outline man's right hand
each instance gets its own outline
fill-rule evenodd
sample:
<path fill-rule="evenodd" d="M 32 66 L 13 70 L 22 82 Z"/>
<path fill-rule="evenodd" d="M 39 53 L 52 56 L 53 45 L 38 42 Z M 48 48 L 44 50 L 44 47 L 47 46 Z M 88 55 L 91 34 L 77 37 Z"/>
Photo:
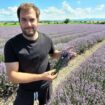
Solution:
<path fill-rule="evenodd" d="M 55 69 L 53 70 L 51 70 L 43 73 L 42 76 L 43 80 L 52 80 L 56 78 L 58 74 L 57 74 Z"/>

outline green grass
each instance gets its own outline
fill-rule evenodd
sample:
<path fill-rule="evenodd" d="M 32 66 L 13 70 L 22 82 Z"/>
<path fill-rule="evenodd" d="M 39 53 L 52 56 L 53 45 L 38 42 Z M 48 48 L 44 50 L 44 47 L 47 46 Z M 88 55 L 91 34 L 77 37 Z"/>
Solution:
<path fill-rule="evenodd" d="M 99 21 L 70 21 L 66 24 L 103 24 Z M 46 25 L 59 24 L 65 24 L 64 21 L 41 21 L 40 20 L 39 25 Z M 3 26 L 19 26 L 19 22 L 17 20 L 16 22 L 14 21 L 9 22 L 5 21 L 6 22 L 0 22 L 0 27 Z M 105 23 L 105 21 L 101 21 L 103 22 L 104 25 Z"/>
<path fill-rule="evenodd" d="M 0 22 L 0 26 L 19 26 L 19 22 Z"/>
<path fill-rule="evenodd" d="M 64 22 L 54 21 L 41 21 L 40 20 L 39 25 L 45 25 L 58 24 L 65 24 Z M 19 26 L 19 22 L 0 22 L 0 27 L 5 26 Z M 91 24 L 90 22 L 88 23 L 89 22 L 76 21 L 71 21 L 66 24 Z"/>
<path fill-rule="evenodd" d="M 3 61 L 4 61 L 4 56 L 2 55 L 0 55 L 0 62 Z"/>

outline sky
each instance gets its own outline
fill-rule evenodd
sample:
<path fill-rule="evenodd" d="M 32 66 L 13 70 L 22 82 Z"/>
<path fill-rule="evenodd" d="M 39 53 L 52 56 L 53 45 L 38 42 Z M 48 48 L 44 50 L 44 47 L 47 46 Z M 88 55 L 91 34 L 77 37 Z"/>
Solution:
<path fill-rule="evenodd" d="M 105 18 L 105 0 L 0 0 L 0 21 L 16 21 L 18 20 L 16 11 L 19 5 L 23 3 L 28 2 L 35 4 L 40 10 L 41 11 L 40 20 L 65 20 L 66 18 L 73 19 L 77 19 L 94 18 Z"/>

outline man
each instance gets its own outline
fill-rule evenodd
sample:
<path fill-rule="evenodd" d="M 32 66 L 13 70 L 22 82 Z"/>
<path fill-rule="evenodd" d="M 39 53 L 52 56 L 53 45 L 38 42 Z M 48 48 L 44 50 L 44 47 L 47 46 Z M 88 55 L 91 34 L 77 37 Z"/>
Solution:
<path fill-rule="evenodd" d="M 56 58 L 58 59 L 60 56 L 60 52 L 55 50 L 54 49 L 53 44 L 50 38 L 45 35 L 44 34 L 37 31 L 38 24 L 40 12 L 38 8 L 32 4 L 28 3 L 27 3 L 20 5 L 18 9 L 17 10 L 17 14 L 20 24 L 22 31 L 22 33 L 17 35 L 9 40 L 6 44 L 4 50 L 5 60 L 7 72 L 8 77 L 11 82 L 19 84 L 19 88 L 18 88 L 16 100 L 15 99 L 14 105 L 33 105 L 34 101 L 34 92 L 38 92 L 38 95 L 39 105 L 46 105 L 50 97 L 51 87 L 51 81 L 57 77 L 57 74 L 53 73 L 56 71 L 54 70 L 50 70 L 48 59 L 48 55 L 49 53 L 51 57 Z"/>

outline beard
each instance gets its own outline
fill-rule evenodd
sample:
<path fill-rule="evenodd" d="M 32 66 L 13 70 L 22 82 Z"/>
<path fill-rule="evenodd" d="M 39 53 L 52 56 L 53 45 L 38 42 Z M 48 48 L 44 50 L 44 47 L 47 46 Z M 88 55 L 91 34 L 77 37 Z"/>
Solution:
<path fill-rule="evenodd" d="M 22 30 L 23 34 L 28 37 L 33 37 L 35 35 L 36 31 L 36 29 L 32 27 L 28 27 L 23 29 Z"/>

